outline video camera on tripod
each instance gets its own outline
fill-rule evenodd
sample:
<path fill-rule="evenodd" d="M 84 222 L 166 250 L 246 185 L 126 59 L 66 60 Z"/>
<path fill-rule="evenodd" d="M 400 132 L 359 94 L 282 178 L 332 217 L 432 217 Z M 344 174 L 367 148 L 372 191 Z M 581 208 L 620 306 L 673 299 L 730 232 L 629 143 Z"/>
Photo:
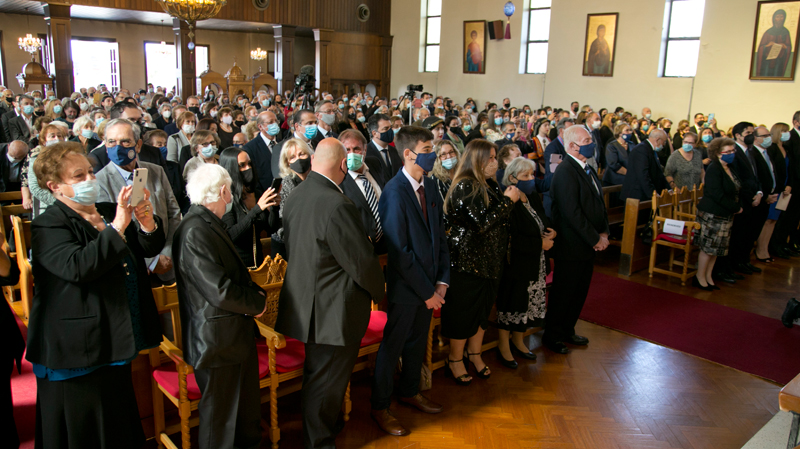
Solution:
<path fill-rule="evenodd" d="M 407 87 L 407 91 L 405 95 L 400 100 L 401 103 L 407 97 L 409 101 L 408 106 L 408 120 L 410 126 L 414 121 L 413 117 L 414 107 L 414 101 L 416 97 L 416 92 L 423 92 L 423 85 L 419 85 L 409 84 Z"/>
<path fill-rule="evenodd" d="M 288 100 L 292 101 L 298 96 L 302 95 L 303 99 L 302 109 L 313 109 L 315 101 L 312 99 L 315 89 L 315 85 L 316 79 L 314 75 L 315 68 L 311 65 L 306 65 L 301 68 L 300 73 L 295 80 L 295 87 Z"/>

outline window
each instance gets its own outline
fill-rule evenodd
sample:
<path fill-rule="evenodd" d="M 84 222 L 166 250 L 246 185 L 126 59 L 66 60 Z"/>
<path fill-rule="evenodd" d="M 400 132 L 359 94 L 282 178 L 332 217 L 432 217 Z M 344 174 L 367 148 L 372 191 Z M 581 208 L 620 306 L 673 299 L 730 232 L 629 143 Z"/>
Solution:
<path fill-rule="evenodd" d="M 5 55 L 3 51 L 3 38 L 2 31 L 0 31 L 0 85 L 7 86 L 6 82 L 5 67 Z"/>
<path fill-rule="evenodd" d="M 528 26 L 525 73 L 532 74 L 545 74 L 547 69 L 548 45 L 550 27 L 551 7 L 552 0 L 530 0 L 530 9 L 528 12 Z"/>
<path fill-rule="evenodd" d="M 704 11 L 705 0 L 667 0 L 665 10 L 665 30 L 662 48 L 662 66 L 661 76 L 668 77 L 694 77 L 696 73 L 700 46 L 700 40 Z"/>
<path fill-rule="evenodd" d="M 144 46 L 146 77 L 146 83 L 151 83 L 155 86 L 160 86 L 164 87 L 166 91 L 172 90 L 176 85 L 178 77 L 177 72 L 177 61 L 175 51 L 175 47 L 173 43 L 167 43 L 163 45 L 159 42 L 145 42 Z M 209 62 L 209 46 L 205 45 L 196 45 L 195 51 L 196 63 L 196 76 L 198 76 L 208 68 Z"/>
<path fill-rule="evenodd" d="M 425 38 L 425 51 L 424 72 L 438 72 L 439 67 L 440 45 L 442 0 L 428 0 L 425 15 L 425 27 L 426 31 Z"/>
<path fill-rule="evenodd" d="M 76 87 L 86 87 L 104 84 L 112 91 L 116 91 L 120 88 L 119 65 L 119 49 L 116 41 L 112 40 L 89 38 L 72 38 L 71 43 L 71 49 L 73 56 L 74 83 Z"/>

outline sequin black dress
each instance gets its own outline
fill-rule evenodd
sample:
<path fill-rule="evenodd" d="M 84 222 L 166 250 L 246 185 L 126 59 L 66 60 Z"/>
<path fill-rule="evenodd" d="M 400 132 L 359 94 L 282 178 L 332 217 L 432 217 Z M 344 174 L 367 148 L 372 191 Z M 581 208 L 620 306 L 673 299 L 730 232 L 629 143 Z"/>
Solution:
<path fill-rule="evenodd" d="M 451 261 L 451 281 L 442 310 L 442 336 L 453 339 L 467 339 L 475 334 L 479 326 L 486 329 L 488 325 L 488 318 L 496 297 L 508 244 L 509 219 L 514 205 L 513 201 L 503 195 L 494 179 L 487 179 L 489 201 L 486 205 L 481 194 L 470 196 L 477 185 L 475 181 L 462 179 L 453 188 L 447 208 L 448 238 Z"/>

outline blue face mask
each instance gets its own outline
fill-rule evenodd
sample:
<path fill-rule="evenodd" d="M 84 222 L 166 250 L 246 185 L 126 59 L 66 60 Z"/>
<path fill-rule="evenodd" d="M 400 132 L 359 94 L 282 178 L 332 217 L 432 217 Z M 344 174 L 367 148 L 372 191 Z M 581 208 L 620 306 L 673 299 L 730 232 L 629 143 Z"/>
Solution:
<path fill-rule="evenodd" d="M 263 100 L 261 103 L 263 107 L 268 107 L 270 103 L 271 102 L 267 99 L 268 100 Z"/>
<path fill-rule="evenodd" d="M 702 140 L 704 143 L 708 143 L 712 141 L 713 140 L 713 136 L 711 135 L 704 135 L 703 137 L 702 135 Z"/>
<path fill-rule="evenodd" d="M 511 141 L 513 139 L 514 135 L 514 133 L 509 133 L 505 135 L 506 139 L 507 140 Z"/>
<path fill-rule="evenodd" d="M 53 111 L 55 114 L 59 114 L 61 113 L 63 109 L 62 106 L 58 105 L 57 105 L 53 107 Z"/>
<path fill-rule="evenodd" d="M 641 129 L 643 130 L 641 131 L 647 131 L 649 128 L 649 124 L 646 124 L 642 125 Z"/>
<path fill-rule="evenodd" d="M 162 157 L 166 158 L 168 153 L 168 149 L 167 146 L 162 146 L 164 147 L 160 147 L 159 149 L 162 155 Z"/>
<path fill-rule="evenodd" d="M 596 146 L 594 142 L 588 143 L 590 144 L 580 146 L 579 154 L 587 158 L 592 158 L 595 154 L 595 150 Z"/>
<path fill-rule="evenodd" d="M 622 134 L 623 139 L 628 143 L 632 143 L 634 142 L 633 138 L 633 134 Z"/>
<path fill-rule="evenodd" d="M 372 105 L 373 103 L 373 101 L 372 100 L 368 100 L 367 103 L 367 105 Z"/>
<path fill-rule="evenodd" d="M 429 105 L 431 103 L 431 99 L 426 99 L 425 101 L 424 99 L 424 104 L 427 105 Z"/>
<path fill-rule="evenodd" d="M 267 132 L 270 136 L 274 136 L 277 135 L 280 130 L 280 126 L 276 123 L 270 123 L 267 128 Z"/>
<path fill-rule="evenodd" d="M 136 159 L 136 148 L 132 147 L 128 148 L 121 145 L 117 145 L 114 147 L 107 147 L 107 153 L 110 160 L 118 166 L 122 167 L 128 165 Z"/>
<path fill-rule="evenodd" d="M 430 153 L 413 153 L 417 155 L 417 157 L 414 163 L 419 166 L 427 173 L 432 171 L 436 160 L 436 154 L 432 152 Z"/>
<path fill-rule="evenodd" d="M 450 170 L 456 166 L 458 162 L 458 158 L 456 157 L 452 157 L 441 161 L 441 163 L 442 167 L 446 170 Z"/>
<path fill-rule="evenodd" d="M 683 144 L 682 146 L 682 150 L 687 153 L 692 151 L 694 147 L 690 144 Z"/>
<path fill-rule="evenodd" d="M 84 138 L 88 139 L 93 137 L 94 136 L 94 132 L 90 129 L 83 128 L 85 129 L 81 130 L 81 134 Z"/>
<path fill-rule="evenodd" d="M 464 125 L 463 130 L 468 133 L 472 128 L 471 125 Z"/>
<path fill-rule="evenodd" d="M 232 144 L 232 146 L 236 148 L 240 148 L 244 145 L 237 143 Z"/>
<path fill-rule="evenodd" d="M 772 140 L 771 136 L 768 136 L 764 138 L 761 145 L 760 146 L 765 149 L 771 146 L 772 144 Z"/>
<path fill-rule="evenodd" d="M 361 116 L 357 118 L 358 121 L 362 123 L 364 123 L 366 119 L 365 118 L 364 116 Z"/>
<path fill-rule="evenodd" d="M 81 205 L 88 206 L 95 204 L 98 196 L 98 188 L 96 179 L 92 179 L 73 184 L 71 186 L 74 192 L 73 197 L 66 197 Z"/>
<path fill-rule="evenodd" d="M 95 123 L 98 127 L 105 119 L 104 117 L 98 117 L 95 122 Z"/>
<path fill-rule="evenodd" d="M 785 142 L 790 140 L 791 134 L 790 136 L 790 132 L 782 132 L 781 137 L 781 142 Z"/>
<path fill-rule="evenodd" d="M 510 120 L 510 118 L 506 117 L 503 118 L 503 123 L 508 123 Z"/>
<path fill-rule="evenodd" d="M 499 117 L 498 117 L 494 119 L 494 121 L 495 125 L 499 126 L 500 125 L 503 123 L 503 119 Z"/>
<path fill-rule="evenodd" d="M 305 128 L 304 137 L 307 139 L 311 139 L 315 137 L 317 133 L 317 125 L 315 124 L 311 124 L 313 125 L 309 125 L 305 126 Z"/>
<path fill-rule="evenodd" d="M 519 180 L 515 186 L 526 195 L 531 195 L 536 189 L 535 180 L 527 180 L 525 181 Z"/>
<path fill-rule="evenodd" d="M 200 148 L 201 155 L 205 158 L 209 158 L 216 154 L 216 146 L 210 144 Z"/>
<path fill-rule="evenodd" d="M 34 107 L 30 105 L 24 105 L 22 109 L 24 114 L 26 115 L 30 115 L 33 114 L 34 110 Z"/>
<path fill-rule="evenodd" d="M 341 110 L 345 109 L 344 108 L 344 104 L 339 104 L 338 107 Z"/>
<path fill-rule="evenodd" d="M 726 154 L 720 155 L 720 160 L 726 163 L 727 164 L 732 164 L 735 160 L 735 153 L 728 153 L 730 154 Z"/>
<path fill-rule="evenodd" d="M 386 131 L 380 134 L 379 139 L 382 142 L 388 144 L 393 142 L 394 138 L 394 132 L 391 128 Z M 431 170 L 427 170 L 425 171 L 429 171 Z"/>

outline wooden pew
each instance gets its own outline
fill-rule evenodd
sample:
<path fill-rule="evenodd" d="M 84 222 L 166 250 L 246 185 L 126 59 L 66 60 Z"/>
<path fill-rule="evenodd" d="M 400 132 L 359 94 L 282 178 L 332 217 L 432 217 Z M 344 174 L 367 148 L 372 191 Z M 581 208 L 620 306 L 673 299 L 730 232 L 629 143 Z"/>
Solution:
<path fill-rule="evenodd" d="M 621 244 L 621 248 L 620 263 L 618 273 L 622 275 L 628 276 L 637 271 L 648 268 L 649 264 L 650 246 L 644 244 L 638 235 L 639 231 L 647 225 L 647 217 L 640 220 L 640 216 L 646 216 L 640 212 L 646 210 L 651 210 L 652 206 L 652 201 L 641 201 L 629 197 L 626 201 L 623 229 L 623 238 Z"/>
<path fill-rule="evenodd" d="M 610 207 L 610 197 L 612 193 L 620 193 L 623 185 L 616 185 L 614 186 L 608 186 L 602 187 L 604 201 L 606 209 L 610 228 L 611 227 L 621 225 L 624 223 L 625 211 L 625 206 L 618 206 Z M 621 241 L 614 239 L 609 241 L 609 245 L 621 246 Z"/>

